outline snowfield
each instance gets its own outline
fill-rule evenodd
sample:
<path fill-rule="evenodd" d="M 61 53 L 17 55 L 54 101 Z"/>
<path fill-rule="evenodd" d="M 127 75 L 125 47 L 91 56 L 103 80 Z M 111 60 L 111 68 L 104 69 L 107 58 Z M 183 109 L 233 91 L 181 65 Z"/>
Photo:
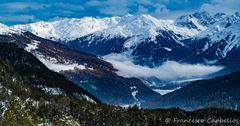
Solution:
<path fill-rule="evenodd" d="M 159 30 L 166 30 L 173 31 L 174 33 L 182 35 L 181 39 L 190 37 L 200 32 L 196 29 L 191 29 L 183 27 L 177 26 L 174 19 L 158 19 L 149 15 L 137 15 L 135 16 L 130 14 L 120 17 L 116 16 L 108 18 L 99 18 L 87 17 L 76 19 L 78 18 L 66 18 L 61 20 L 53 21 L 46 22 L 42 21 L 30 24 L 20 25 L 16 25 L 11 28 L 22 30 L 29 31 L 41 37 L 57 41 L 67 42 L 90 34 L 103 35 L 107 37 L 122 36 L 126 37 L 131 36 L 140 36 L 139 40 L 140 39 L 151 38 L 153 41 L 157 35 Z M 203 26 L 199 25 L 200 29 L 204 29 Z"/>
<path fill-rule="evenodd" d="M 38 55 L 37 58 L 45 65 L 50 69 L 56 72 L 66 71 L 70 70 L 74 70 L 77 69 L 82 70 L 86 69 L 86 66 L 77 64 L 78 63 L 66 64 L 58 63 L 56 59 L 52 58 L 50 59 L 52 60 L 47 60 L 47 59 L 43 57 L 45 56 Z"/>

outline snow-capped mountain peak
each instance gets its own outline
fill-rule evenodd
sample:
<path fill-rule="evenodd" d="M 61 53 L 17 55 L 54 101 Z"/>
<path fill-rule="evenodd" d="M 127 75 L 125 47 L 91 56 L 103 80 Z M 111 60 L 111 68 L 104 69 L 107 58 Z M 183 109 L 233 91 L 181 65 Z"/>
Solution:
<path fill-rule="evenodd" d="M 6 31 L 7 31 L 8 28 L 6 28 L 8 27 L 3 24 L 0 24 L 0 32 L 2 33 Z"/>
<path fill-rule="evenodd" d="M 219 42 L 223 40 L 225 41 L 224 48 L 218 49 L 220 52 L 221 58 L 226 57 L 227 53 L 228 52 L 238 45 L 239 41 L 239 12 L 232 15 L 228 15 L 223 13 L 219 13 L 212 15 L 205 11 L 201 11 L 193 14 L 185 15 L 179 17 L 175 19 L 159 19 L 152 16 L 143 14 L 141 15 L 132 15 L 128 14 L 122 17 L 116 16 L 105 18 L 83 17 L 85 18 L 68 18 L 60 19 L 53 21 L 42 21 L 30 24 L 22 25 L 17 25 L 10 28 L 21 29 L 32 32 L 38 36 L 49 39 L 69 44 L 69 42 L 74 41 L 81 43 L 84 42 L 88 48 L 92 45 L 96 45 L 105 41 L 123 41 L 122 46 L 118 48 L 124 48 L 124 50 L 132 50 L 138 45 L 143 42 L 147 42 L 162 43 L 155 38 L 160 37 L 177 42 L 171 44 L 172 49 L 176 44 L 186 45 L 182 41 L 187 39 L 198 40 L 205 38 L 209 40 L 201 51 L 204 51 L 213 46 L 213 44 Z M 169 47 L 164 44 L 164 47 Z M 120 42 L 118 44 L 122 45 Z"/>
<path fill-rule="evenodd" d="M 9 27 L 5 25 L 0 23 L 0 33 L 1 35 L 13 33 L 19 33 L 20 31 L 21 30 L 17 30 Z"/>
<path fill-rule="evenodd" d="M 85 17 L 80 19 L 74 18 L 68 18 L 56 21 L 50 22 L 46 22 L 42 21 L 30 24 L 24 25 L 17 25 L 12 27 L 19 29 L 23 29 L 27 31 L 29 31 L 39 36 L 50 39 L 54 40 L 63 41 L 67 41 L 95 32 L 103 29 L 107 27 L 109 22 L 110 21 L 105 21 L 105 19 L 101 20 L 95 18 L 89 17 Z"/>
<path fill-rule="evenodd" d="M 174 20 L 158 19 L 149 15 L 128 15 L 130 14 L 120 17 L 116 16 L 108 18 L 95 18 L 91 17 L 77 18 L 67 18 L 59 20 L 46 22 L 42 21 L 30 24 L 22 25 L 16 25 L 12 28 L 22 29 L 33 33 L 41 37 L 59 41 L 64 42 L 70 41 L 90 34 L 96 33 L 101 35 L 112 36 L 122 36 L 127 37 L 136 36 L 142 36 L 142 38 L 153 38 L 157 35 L 159 30 L 167 30 L 172 31 L 183 36 L 184 37 L 188 37 L 194 35 L 199 32 L 195 29 L 191 29 L 174 25 Z"/>
<path fill-rule="evenodd" d="M 106 29 L 104 29 L 99 33 L 108 36 L 122 36 L 126 37 L 137 36 L 145 36 L 149 37 L 156 36 L 157 32 L 158 29 L 163 28 L 163 27 L 160 21 L 157 19 L 149 15 L 139 15 L 137 16 L 130 15 L 122 17 L 121 17 L 115 25 L 110 26 Z"/>
<path fill-rule="evenodd" d="M 240 18 L 239 13 L 236 13 L 232 15 L 228 15 L 220 13 L 217 14 L 213 16 L 217 18 L 215 18 L 215 23 L 208 27 L 208 29 L 199 33 L 195 38 L 198 39 L 208 38 L 210 40 L 204 47 L 203 51 L 204 51 L 210 48 L 215 44 L 221 44 L 224 46 L 220 46 L 217 50 L 217 52 L 216 52 L 219 58 L 225 58 L 230 51 L 235 48 L 238 48 L 240 45 L 240 41 L 239 43 L 240 37 Z"/>
<path fill-rule="evenodd" d="M 205 11 L 203 12 L 198 12 L 193 14 L 180 16 L 181 17 L 177 18 L 175 22 L 177 26 L 184 27 L 186 27 L 190 29 L 195 29 L 201 31 L 205 30 L 208 25 L 213 21 L 210 20 L 212 20 L 211 16 L 206 12 Z"/>

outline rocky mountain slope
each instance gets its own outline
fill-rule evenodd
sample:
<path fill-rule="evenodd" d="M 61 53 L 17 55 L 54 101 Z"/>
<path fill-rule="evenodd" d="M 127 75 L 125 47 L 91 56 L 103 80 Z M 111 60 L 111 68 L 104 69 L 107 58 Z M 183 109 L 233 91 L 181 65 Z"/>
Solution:
<path fill-rule="evenodd" d="M 49 40 L 38 37 L 29 32 L 22 32 L 21 30 L 16 32 L 9 32 L 0 36 L 0 42 L 11 42 L 16 43 L 22 48 L 30 52 L 35 56 L 46 66 L 50 69 L 54 71 L 62 74 L 75 84 L 82 87 L 86 90 L 105 103 L 116 105 L 129 105 L 140 104 L 155 98 L 159 96 L 159 94 L 155 92 L 144 84 L 143 82 L 135 78 L 126 78 L 119 76 L 115 73 L 116 69 L 109 63 L 102 60 L 95 56 L 81 51 L 77 51 L 73 50 L 66 46 Z"/>
<path fill-rule="evenodd" d="M 0 43 L 0 49 L 1 47 L 0 55 L 0 59 L 5 61 L 11 65 L 15 71 L 23 76 L 25 80 L 32 84 L 31 86 L 40 89 L 46 93 L 62 95 L 66 95 L 76 97 L 80 99 L 83 99 L 88 100 L 94 102 L 100 102 L 99 100 L 87 91 L 79 86 L 71 82 L 62 75 L 58 73 L 50 71 L 49 69 L 36 58 L 31 54 L 20 48 L 15 44 L 13 43 Z M 14 75 L 13 78 L 14 80 Z"/>

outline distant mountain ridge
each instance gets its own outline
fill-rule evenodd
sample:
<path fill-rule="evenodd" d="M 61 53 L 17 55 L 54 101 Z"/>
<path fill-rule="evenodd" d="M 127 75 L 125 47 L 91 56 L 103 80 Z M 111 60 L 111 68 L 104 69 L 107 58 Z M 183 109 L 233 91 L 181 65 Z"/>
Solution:
<path fill-rule="evenodd" d="M 214 15 L 211 15 L 204 11 L 188 15 L 183 15 L 176 19 L 158 19 L 148 15 L 128 15 L 120 17 L 102 18 L 96 18 L 88 17 L 77 19 L 74 18 L 70 19 L 65 19 L 49 22 L 38 22 L 30 24 L 12 26 L 11 28 L 29 31 L 41 37 L 54 40 L 65 43 L 70 47 L 77 50 L 82 50 L 93 54 L 102 56 L 114 53 L 118 53 L 130 56 L 134 59 L 137 64 L 152 66 L 157 66 L 168 60 L 172 60 L 180 62 L 197 63 L 222 63 L 234 56 L 231 53 L 239 50 L 239 31 L 240 33 L 239 24 L 240 18 L 239 11 L 231 15 L 227 15 L 223 13 L 218 13 Z"/>
<path fill-rule="evenodd" d="M 225 76 L 218 77 L 213 79 L 196 81 L 191 83 L 188 85 L 180 89 L 165 95 L 157 99 L 146 104 L 145 103 L 145 107 L 150 108 L 165 108 L 178 107 L 182 108 L 186 110 L 193 110 L 203 108 L 215 107 L 222 108 L 227 108 L 231 109 L 240 110 L 239 106 L 240 104 L 240 96 L 239 92 L 240 88 L 240 70 Z"/>
<path fill-rule="evenodd" d="M 193 35 L 193 30 L 185 29 L 174 25 L 174 20 L 160 20 L 153 17 L 149 15 L 139 15 L 135 16 L 131 15 L 126 15 L 122 17 L 115 16 L 108 18 L 99 18 L 87 17 L 76 19 L 78 18 L 66 18 L 61 20 L 46 22 L 42 21 L 30 24 L 22 25 L 18 25 L 12 26 L 12 28 L 25 30 L 30 32 L 41 37 L 57 41 L 59 40 L 65 42 L 71 41 L 81 37 L 93 34 L 99 35 L 103 35 L 106 37 L 122 36 L 124 37 L 139 36 L 137 35 L 144 36 L 145 38 L 157 36 L 157 30 L 173 30 L 180 34 L 185 34 L 185 36 Z"/>

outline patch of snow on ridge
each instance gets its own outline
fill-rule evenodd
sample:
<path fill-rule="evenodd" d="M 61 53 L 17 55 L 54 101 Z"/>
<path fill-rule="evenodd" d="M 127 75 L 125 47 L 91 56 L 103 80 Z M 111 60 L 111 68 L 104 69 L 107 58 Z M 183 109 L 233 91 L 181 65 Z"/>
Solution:
<path fill-rule="evenodd" d="M 168 51 L 172 51 L 172 49 L 167 47 L 163 47 L 164 49 Z"/>
<path fill-rule="evenodd" d="M 25 48 L 26 51 L 31 52 L 32 50 L 36 50 L 38 47 L 39 42 L 34 40 L 32 43 L 27 44 L 27 46 Z"/>
<path fill-rule="evenodd" d="M 45 56 L 38 55 L 37 58 L 45 65 L 50 69 L 56 72 L 65 71 L 78 69 L 82 70 L 87 69 L 85 65 L 80 65 L 76 63 L 68 64 L 66 64 L 58 63 L 57 60 L 53 58 L 52 60 L 47 60 L 43 57 Z"/>
<path fill-rule="evenodd" d="M 54 95 L 57 95 L 64 94 L 62 90 L 59 88 L 48 88 L 46 87 L 41 89 L 47 93 Z"/>
<path fill-rule="evenodd" d="M 82 95 L 83 98 L 87 100 L 87 101 L 93 103 L 97 103 L 95 101 L 90 98 L 90 97 L 86 95 Z"/>
<path fill-rule="evenodd" d="M 130 87 L 131 90 L 136 89 L 137 89 L 136 86 L 134 86 Z"/>
<path fill-rule="evenodd" d="M 136 86 L 133 86 L 129 88 L 132 90 L 132 93 L 131 93 L 133 97 L 137 102 L 138 100 L 136 97 L 136 96 L 138 92 L 137 87 Z"/>
<path fill-rule="evenodd" d="M 53 95 L 65 95 L 64 91 L 59 88 L 48 87 L 43 85 L 39 85 L 35 86 L 35 87 L 40 89 L 46 93 Z"/>
<path fill-rule="evenodd" d="M 140 104 L 141 104 L 139 100 L 136 96 L 137 96 L 138 90 L 136 86 L 131 86 L 133 87 L 130 87 L 131 92 L 132 90 L 131 94 L 133 97 L 135 101 L 134 105 L 140 106 Z"/>
<path fill-rule="evenodd" d="M 179 88 L 171 89 L 167 89 L 169 90 L 163 89 L 165 90 L 161 89 L 154 89 L 152 90 L 162 95 L 164 95 L 179 89 L 182 87 L 177 87 Z"/>
<path fill-rule="evenodd" d="M 138 92 L 137 90 L 135 91 L 133 91 L 132 94 L 133 98 L 137 101 L 139 100 L 137 99 L 136 96 Z"/>
<path fill-rule="evenodd" d="M 77 93 L 74 93 L 75 96 L 82 100 L 83 99 L 87 100 L 89 102 L 96 104 L 96 102 L 88 96 L 86 95 L 81 94 Z"/>

